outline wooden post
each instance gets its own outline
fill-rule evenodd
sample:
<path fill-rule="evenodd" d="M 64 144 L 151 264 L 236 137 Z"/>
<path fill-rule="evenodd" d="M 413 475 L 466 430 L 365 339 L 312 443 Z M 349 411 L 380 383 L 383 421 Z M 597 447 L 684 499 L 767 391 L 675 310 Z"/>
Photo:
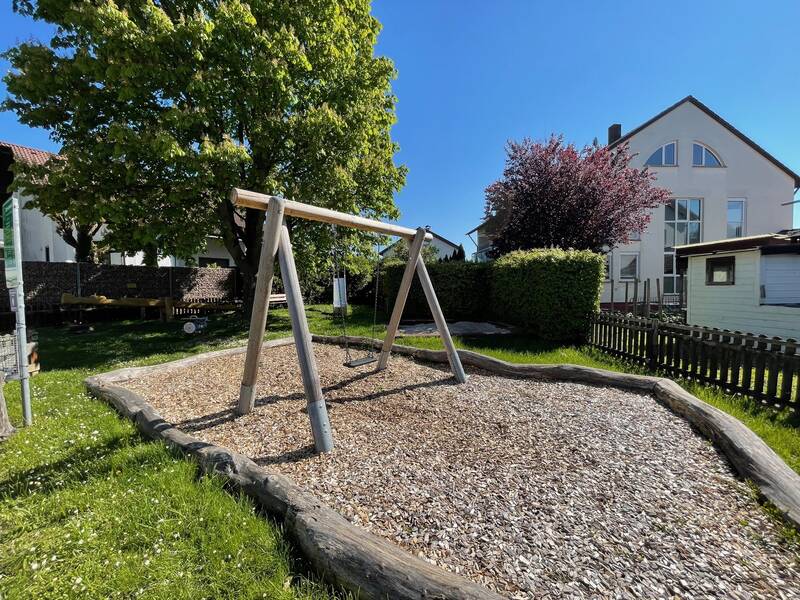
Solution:
<path fill-rule="evenodd" d="M 626 313 L 628 312 L 629 292 L 629 282 L 625 280 L 625 295 L 624 308 L 624 312 Z"/>
<path fill-rule="evenodd" d="M 456 379 L 460 383 L 465 383 L 467 378 L 456 349 L 454 345 L 428 273 L 421 254 L 417 259 L 417 265 L 416 269 L 430 309 L 446 350 L 451 368 Z M 420 231 L 425 231 L 421 227 Z"/>
<path fill-rule="evenodd" d="M 16 431 L 10 421 L 4 396 L 5 373 L 0 369 L 0 442 L 10 437 Z"/>
<path fill-rule="evenodd" d="M 170 322 L 174 321 L 174 302 L 173 297 L 169 296 L 164 298 L 164 313 L 165 321 Z"/>
<path fill-rule="evenodd" d="M 615 284 L 613 278 L 610 278 L 610 313 L 614 313 L 615 309 L 614 296 L 614 292 Z"/>
<path fill-rule="evenodd" d="M 402 315 L 405 304 L 412 282 L 417 263 L 420 256 L 426 232 L 423 228 L 419 228 L 410 245 L 409 252 L 409 259 L 402 277 L 392 314 L 387 329 L 378 364 L 378 369 L 385 369 L 388 363 L 389 356 Z"/>
<path fill-rule="evenodd" d="M 656 278 L 656 289 L 658 300 L 659 310 L 659 314 L 663 316 L 663 295 L 661 287 L 661 279 Z"/>
<path fill-rule="evenodd" d="M 651 295 L 650 278 L 647 278 L 644 283 L 644 297 L 645 301 L 644 312 L 644 316 L 649 319 L 650 316 L 650 311 L 651 307 L 650 305 Z"/>
<path fill-rule="evenodd" d="M 236 413 L 241 416 L 252 411 L 255 399 L 255 384 L 267 318 L 267 314 L 272 285 L 274 270 L 274 262 L 278 247 L 280 236 L 280 230 L 283 222 L 284 200 L 276 199 L 270 203 L 267 211 L 262 242 L 256 288 L 253 303 L 246 356 L 238 404 Z"/>
<path fill-rule="evenodd" d="M 633 303 L 633 314 L 635 318 L 639 313 L 638 309 L 638 305 L 639 295 L 638 297 L 639 289 L 639 282 L 638 278 L 634 279 Z"/>
<path fill-rule="evenodd" d="M 301 291 L 288 230 L 285 224 L 281 227 L 279 250 L 278 254 L 281 271 L 298 359 L 300 365 L 308 412 L 316 451 L 321 453 L 333 450 L 332 433 L 311 343 L 311 337 L 304 309 Z"/>

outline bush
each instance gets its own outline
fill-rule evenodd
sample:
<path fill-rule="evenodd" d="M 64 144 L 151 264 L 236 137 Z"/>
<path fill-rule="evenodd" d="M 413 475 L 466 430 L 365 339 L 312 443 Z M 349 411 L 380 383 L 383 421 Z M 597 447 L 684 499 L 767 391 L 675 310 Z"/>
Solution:
<path fill-rule="evenodd" d="M 488 263 L 477 263 L 456 261 L 426 264 L 432 283 L 446 319 L 450 321 L 457 320 L 484 320 L 491 317 L 490 307 L 488 303 L 489 293 Z M 391 313 L 406 263 L 398 260 L 387 260 L 382 267 L 380 286 L 386 309 L 387 315 Z M 403 314 L 404 318 L 421 319 L 432 319 L 419 279 L 415 276 Z"/>
<path fill-rule="evenodd" d="M 599 295 L 603 279 L 604 263 L 602 256 L 590 251 L 548 249 L 511 252 L 492 263 L 490 274 L 491 302 L 494 317 L 498 320 L 523 327 L 543 339 L 568 342 L 585 340 L 589 330 L 589 318 L 599 310 Z"/>

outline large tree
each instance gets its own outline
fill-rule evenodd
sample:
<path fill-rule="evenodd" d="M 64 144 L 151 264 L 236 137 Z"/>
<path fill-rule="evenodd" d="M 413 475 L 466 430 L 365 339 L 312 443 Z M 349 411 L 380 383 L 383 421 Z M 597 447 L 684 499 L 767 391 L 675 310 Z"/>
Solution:
<path fill-rule="evenodd" d="M 189 257 L 204 245 L 206 234 L 219 234 L 251 287 L 257 270 L 264 212 L 235 209 L 227 198 L 231 186 L 239 186 L 372 217 L 396 218 L 393 193 L 403 185 L 405 170 L 392 162 L 396 147 L 390 137 L 395 101 L 389 85 L 394 73 L 392 62 L 373 53 L 380 25 L 370 12 L 370 0 L 93 0 L 15 0 L 16 11 L 58 26 L 49 44 L 26 42 L 5 53 L 13 68 L 4 80 L 11 95 L 4 103 L 26 124 L 47 128 L 65 151 L 82 155 L 82 167 L 93 174 L 103 219 L 118 251 L 158 248 L 161 253 Z M 292 223 L 299 268 L 311 279 L 328 270 L 332 233 L 320 224 Z M 358 232 L 339 232 L 339 238 L 356 256 L 371 253 L 371 237 Z"/>
<path fill-rule="evenodd" d="M 552 136 L 547 142 L 539 143 L 526 139 L 521 142 L 509 142 L 503 178 L 486 188 L 486 216 L 489 220 L 495 256 L 514 250 L 553 247 L 599 250 L 604 246 L 612 247 L 629 241 L 632 235 L 643 232 L 650 220 L 651 211 L 668 200 L 670 191 L 653 186 L 654 175 L 646 170 L 629 167 L 630 156 L 626 147 L 611 149 L 594 144 L 579 151 L 573 144 L 565 144 L 560 137 Z"/>

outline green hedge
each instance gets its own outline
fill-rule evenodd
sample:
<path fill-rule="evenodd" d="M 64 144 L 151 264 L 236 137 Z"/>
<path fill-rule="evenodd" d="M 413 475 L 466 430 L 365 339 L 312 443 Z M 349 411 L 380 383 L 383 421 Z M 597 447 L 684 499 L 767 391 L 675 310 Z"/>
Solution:
<path fill-rule="evenodd" d="M 445 317 L 449 320 L 495 320 L 520 327 L 543 339 L 565 342 L 579 342 L 585 340 L 589 330 L 589 319 L 598 310 L 604 267 L 603 257 L 590 251 L 548 249 L 512 252 L 491 263 L 454 262 L 434 263 L 427 266 Z M 391 312 L 405 265 L 398 261 L 388 261 L 382 266 L 381 287 L 387 313 Z M 432 318 L 416 276 L 402 317 L 409 319 L 428 319 Z"/>
<path fill-rule="evenodd" d="M 599 297 L 604 274 L 604 262 L 601 255 L 588 251 L 547 249 L 541 250 L 512 252 L 494 262 L 490 273 L 494 316 L 499 320 L 520 326 L 544 339 L 562 341 L 584 341 L 589 331 L 589 319 L 599 308 Z"/>
<path fill-rule="evenodd" d="M 443 312 L 448 320 L 484 320 L 491 317 L 488 304 L 489 290 L 488 263 L 458 262 L 431 263 L 426 265 Z M 391 313 L 405 266 L 404 262 L 388 260 L 382 268 L 380 285 L 385 304 L 387 316 Z M 428 319 L 432 318 L 423 292 L 416 274 L 403 315 L 406 319 Z"/>

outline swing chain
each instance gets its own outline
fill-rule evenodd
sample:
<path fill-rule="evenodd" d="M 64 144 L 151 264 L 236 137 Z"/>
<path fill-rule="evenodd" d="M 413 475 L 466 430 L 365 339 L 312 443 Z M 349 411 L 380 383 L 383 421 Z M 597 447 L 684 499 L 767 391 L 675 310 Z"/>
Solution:
<path fill-rule="evenodd" d="M 340 283 L 342 280 L 339 276 L 346 277 L 345 266 L 339 256 L 339 245 L 338 230 L 336 224 L 331 225 L 334 240 L 333 249 L 333 267 L 334 271 L 333 278 L 334 287 L 335 287 L 334 293 L 338 291 L 339 295 L 340 305 L 342 298 L 341 287 Z M 345 301 L 344 305 L 339 307 L 341 319 L 341 326 L 345 349 L 345 363 L 352 362 L 349 346 L 346 317 L 347 311 L 347 306 Z M 334 313 L 336 310 L 336 306 L 334 306 Z M 346 289 L 346 279 L 345 281 L 345 291 Z"/>

